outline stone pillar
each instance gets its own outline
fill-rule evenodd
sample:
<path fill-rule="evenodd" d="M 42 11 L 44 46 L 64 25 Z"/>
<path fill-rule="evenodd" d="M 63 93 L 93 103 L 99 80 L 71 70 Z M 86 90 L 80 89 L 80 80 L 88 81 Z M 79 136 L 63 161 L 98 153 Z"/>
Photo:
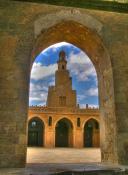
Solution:
<path fill-rule="evenodd" d="M 82 148 L 83 146 L 83 131 L 81 127 L 77 127 L 74 131 L 74 146 L 72 147 L 78 148 Z"/>
<path fill-rule="evenodd" d="M 8 14 L 6 20 L 3 20 L 3 27 L 0 31 L 0 51 L 1 49 L 0 56 L 1 60 L 0 67 L 0 167 L 9 167 L 7 168 L 16 167 L 25 167 L 26 162 L 27 144 L 27 122 L 29 94 L 28 95 L 29 90 L 29 86 L 30 64 L 30 56 L 32 45 L 33 35 L 33 31 L 27 32 L 24 28 L 24 26 L 18 25 L 18 20 L 16 24 L 15 21 L 16 13 L 14 17 L 11 25 L 16 27 L 6 29 L 7 24 L 11 17 L 11 10 L 8 10 L 5 8 L 10 5 L 5 3 L 2 8 L 8 11 Z M 11 5 L 15 8 L 16 9 L 15 5 Z"/>
<path fill-rule="evenodd" d="M 93 134 L 93 147 L 100 147 L 100 134 L 99 129 L 94 129 Z"/>
<path fill-rule="evenodd" d="M 1 38 L 0 43 L 2 50 L 2 54 L 0 68 L 0 167 L 24 167 L 26 163 L 27 141 L 27 131 L 26 133 L 27 123 L 28 101 L 29 93 L 28 95 L 29 89 L 29 70 L 30 66 L 29 61 L 30 57 L 28 55 L 29 50 L 23 48 L 27 48 L 27 44 L 23 47 L 21 39 L 19 43 L 19 41 L 18 37 L 13 35 L 6 34 L 4 35 L 1 34 Z M 19 52 L 16 56 L 16 51 L 18 52 L 18 45 L 20 48 Z"/>
<path fill-rule="evenodd" d="M 47 127 L 45 131 L 45 147 L 50 148 L 56 147 L 55 146 L 55 132 L 53 128 L 48 126 Z"/>

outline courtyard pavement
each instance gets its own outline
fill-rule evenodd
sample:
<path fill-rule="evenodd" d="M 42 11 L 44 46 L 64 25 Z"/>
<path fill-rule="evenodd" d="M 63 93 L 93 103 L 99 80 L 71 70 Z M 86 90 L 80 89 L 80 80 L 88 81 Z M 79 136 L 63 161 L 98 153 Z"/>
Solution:
<path fill-rule="evenodd" d="M 48 175 L 53 174 L 58 172 L 69 171 L 75 171 L 79 172 L 84 171 L 92 171 L 112 171 L 120 171 L 118 166 L 110 165 L 105 165 L 100 163 L 101 159 L 101 156 L 100 149 L 94 149 L 96 148 L 90 149 L 85 149 L 65 148 L 56 148 L 52 149 L 42 148 L 28 148 L 27 153 L 27 161 L 26 168 L 16 168 L 8 169 L 6 168 L 0 169 L 0 175 Z"/>
<path fill-rule="evenodd" d="M 77 149 L 75 148 L 50 148 L 52 149 L 44 148 L 28 148 L 27 151 L 27 163 L 84 163 L 97 162 L 101 162 L 101 154 L 100 149 L 96 148 Z"/>

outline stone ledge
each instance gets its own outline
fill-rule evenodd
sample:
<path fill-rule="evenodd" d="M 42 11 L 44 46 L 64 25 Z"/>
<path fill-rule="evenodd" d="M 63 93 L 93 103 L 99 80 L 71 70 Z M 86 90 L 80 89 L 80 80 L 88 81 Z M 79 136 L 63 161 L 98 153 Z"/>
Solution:
<path fill-rule="evenodd" d="M 77 0 L 72 1 L 70 0 L 65 0 L 67 1 L 63 0 L 59 1 L 55 0 L 20 0 L 20 1 L 27 2 L 31 2 L 42 3 L 54 5 L 60 6 L 75 7 L 81 8 L 92 9 L 108 11 L 124 13 L 128 13 L 128 2 L 127 0 L 123 1 L 121 2 L 123 3 L 113 1 L 103 1 L 95 0 L 91 0 L 91 2 L 90 4 L 90 0 L 79 0 L 81 1 Z M 14 1 L 18 1 L 19 0 L 16 0 Z"/>

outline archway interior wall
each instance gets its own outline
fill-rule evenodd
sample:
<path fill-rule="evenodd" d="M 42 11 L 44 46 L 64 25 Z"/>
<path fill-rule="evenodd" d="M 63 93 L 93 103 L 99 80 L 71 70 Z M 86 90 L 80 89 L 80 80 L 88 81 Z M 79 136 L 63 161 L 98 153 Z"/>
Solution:
<path fill-rule="evenodd" d="M 63 21 L 67 21 L 67 18 L 69 21 L 73 21 L 78 22 L 79 20 L 79 23 L 89 28 L 91 28 L 96 31 L 100 35 L 102 31 L 103 25 L 102 23 L 95 18 L 90 15 L 86 13 L 82 13 L 77 9 L 75 9 L 71 8 L 73 9 L 57 11 L 53 13 L 43 16 L 36 20 L 34 24 L 34 28 L 35 38 L 37 38 L 40 34 L 41 32 L 46 30 L 50 28 Z M 46 22 L 44 24 L 44 21 L 48 21 Z"/>
<path fill-rule="evenodd" d="M 43 31 L 39 37 L 38 38 L 32 53 L 32 58 L 34 59 L 38 53 L 39 53 L 44 49 L 53 44 L 64 41 L 73 44 L 78 47 L 85 51 L 93 63 L 97 72 L 100 99 L 101 119 L 101 131 L 102 129 L 101 139 L 102 161 L 109 162 L 117 162 L 118 160 L 117 156 L 116 143 L 116 121 L 114 111 L 114 104 L 113 77 L 111 64 L 109 56 L 100 38 L 97 33 L 82 25 L 76 22 L 72 21 L 65 21 L 58 24 L 57 24 L 43 33 Z M 109 122 L 113 124 L 110 127 Z M 113 133 L 113 135 L 110 136 L 110 133 Z"/>

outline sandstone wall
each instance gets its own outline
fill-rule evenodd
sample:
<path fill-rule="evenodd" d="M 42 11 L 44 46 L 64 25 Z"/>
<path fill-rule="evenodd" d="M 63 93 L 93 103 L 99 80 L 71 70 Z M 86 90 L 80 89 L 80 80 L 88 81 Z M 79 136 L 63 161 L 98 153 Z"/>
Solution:
<path fill-rule="evenodd" d="M 115 146 L 117 152 L 118 158 L 118 162 L 122 164 L 128 164 L 128 94 L 128 46 L 128 14 L 123 14 L 108 12 L 90 10 L 76 9 L 52 6 L 49 6 L 41 4 L 17 2 L 1 1 L 0 4 L 0 64 L 0 167 L 21 167 L 25 166 L 26 154 L 26 136 L 28 95 L 29 89 L 29 75 L 32 61 L 31 60 L 31 54 L 33 46 L 37 36 L 34 29 L 34 23 L 39 17 L 43 15 L 45 16 L 51 13 L 54 14 L 54 13 L 68 9 L 72 13 L 75 9 L 75 14 L 78 13 L 87 14 L 91 16 L 97 20 L 102 24 L 102 30 L 99 29 L 99 33 L 105 45 L 109 52 L 112 64 L 114 84 L 115 112 L 117 125 L 117 142 Z M 94 31 L 101 25 L 97 26 L 95 22 L 93 26 L 91 26 L 90 17 L 88 17 L 88 24 Z M 48 23 L 52 23 L 52 19 L 57 17 L 53 15 Z M 111 124 L 108 120 L 108 125 L 112 125 Z"/>

